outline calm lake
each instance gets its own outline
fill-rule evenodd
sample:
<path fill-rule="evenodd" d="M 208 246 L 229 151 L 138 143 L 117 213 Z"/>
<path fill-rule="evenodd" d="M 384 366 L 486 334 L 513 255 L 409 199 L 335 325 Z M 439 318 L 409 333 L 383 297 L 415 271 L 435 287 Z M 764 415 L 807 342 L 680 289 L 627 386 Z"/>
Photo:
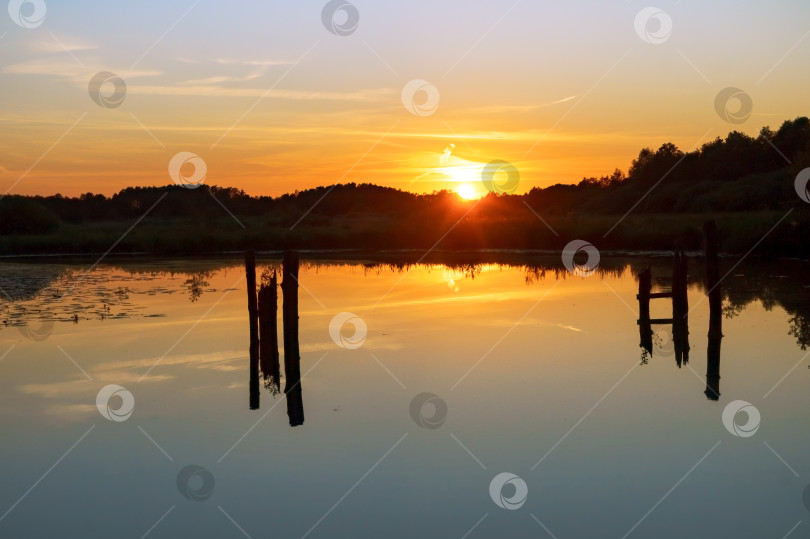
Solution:
<path fill-rule="evenodd" d="M 69 262 L 3 262 L 0 266 L 0 420 L 3 436 L 0 476 L 0 535 L 4 537 L 112 537 L 124 530 L 140 530 L 131 537 L 578 537 L 810 537 L 810 402 L 807 346 L 810 342 L 810 275 L 806 261 L 763 262 L 722 259 L 722 342 L 708 360 L 710 316 L 702 258 L 688 259 L 688 359 L 673 351 L 671 324 L 655 325 L 651 352 L 640 349 L 638 275 L 650 266 L 654 293 L 672 289 L 672 258 L 603 256 L 598 270 L 588 277 L 570 274 L 557 257 L 515 253 L 472 254 L 454 258 L 369 260 L 301 253 L 297 289 L 301 380 L 293 403 L 285 395 L 283 293 L 278 291 L 277 333 L 281 380 L 261 379 L 258 409 L 251 409 L 248 303 L 243 259 L 141 261 L 132 258 Z M 257 280 L 276 272 L 281 283 L 281 257 L 257 256 Z M 652 319 L 673 318 L 671 298 L 651 299 Z"/>

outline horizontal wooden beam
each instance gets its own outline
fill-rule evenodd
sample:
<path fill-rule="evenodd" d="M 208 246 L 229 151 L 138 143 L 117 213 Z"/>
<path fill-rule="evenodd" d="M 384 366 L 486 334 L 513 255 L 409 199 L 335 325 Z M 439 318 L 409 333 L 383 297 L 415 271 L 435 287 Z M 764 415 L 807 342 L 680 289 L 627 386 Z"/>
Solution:
<path fill-rule="evenodd" d="M 637 294 L 636 297 L 639 300 L 646 300 L 660 298 L 674 298 L 674 292 L 660 292 L 658 293 L 650 293 L 642 297 L 642 294 Z"/>
<path fill-rule="evenodd" d="M 670 318 L 671 319 L 657 319 L 641 320 L 637 320 L 637 324 L 643 324 L 641 323 L 648 324 L 671 324 L 675 321 L 674 320 Z"/>

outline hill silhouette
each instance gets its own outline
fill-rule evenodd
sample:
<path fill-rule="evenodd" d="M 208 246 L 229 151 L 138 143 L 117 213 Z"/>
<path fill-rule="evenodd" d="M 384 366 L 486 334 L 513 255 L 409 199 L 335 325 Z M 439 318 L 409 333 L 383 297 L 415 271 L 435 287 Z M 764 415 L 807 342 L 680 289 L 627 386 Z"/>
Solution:
<path fill-rule="evenodd" d="M 810 166 L 810 119 L 803 117 L 784 122 L 776 132 L 765 126 L 756 138 L 736 131 L 707 143 L 687 154 L 669 142 L 655 150 L 643 148 L 626 173 L 618 169 L 601 178 L 585 178 L 577 184 L 558 184 L 517 195 L 491 193 L 477 201 L 465 201 L 452 191 L 417 194 L 371 184 L 350 183 L 309 189 L 276 197 L 251 197 L 240 189 L 205 186 L 192 190 L 177 186 L 127 188 L 112 196 L 88 193 L 77 197 L 7 196 L 0 199 L 0 250 L 3 254 L 104 252 L 117 242 L 116 252 L 197 253 L 246 249 L 321 248 L 381 249 L 389 248 L 422 249 L 560 249 L 572 239 L 585 239 L 602 249 L 700 249 L 700 224 L 708 218 L 716 219 L 726 252 L 747 252 L 754 244 L 762 255 L 806 255 L 810 247 L 810 207 L 796 195 L 794 183 L 797 173 Z M 779 222 L 789 209 L 792 214 Z M 131 232 L 124 234 L 138 220 Z"/>

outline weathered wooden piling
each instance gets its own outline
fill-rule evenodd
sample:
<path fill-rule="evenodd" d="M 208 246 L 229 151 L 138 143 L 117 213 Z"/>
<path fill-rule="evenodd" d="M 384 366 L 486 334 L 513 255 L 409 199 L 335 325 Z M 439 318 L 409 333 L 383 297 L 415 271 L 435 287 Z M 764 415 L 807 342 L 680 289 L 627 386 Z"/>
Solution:
<path fill-rule="evenodd" d="M 269 277 L 268 282 L 262 282 L 259 289 L 258 296 L 259 324 L 260 354 L 260 367 L 266 388 L 270 390 L 274 395 L 280 392 L 280 362 L 277 327 L 278 323 L 277 316 L 278 295 L 276 270 L 273 270 L 272 276 Z"/>
<path fill-rule="evenodd" d="M 703 227 L 704 241 L 704 250 L 706 269 L 706 280 L 705 284 L 709 301 L 709 324 L 707 354 L 707 372 L 706 377 L 707 381 L 705 393 L 706 397 L 711 400 L 719 400 L 720 394 L 719 384 L 720 380 L 720 358 L 722 334 L 722 291 L 719 273 L 719 245 L 716 228 L 714 221 L 705 222 Z"/>
<path fill-rule="evenodd" d="M 716 401 L 720 398 L 720 357 L 722 334 L 722 322 L 718 323 L 714 323 L 710 322 L 708 337 L 707 356 L 707 364 L 706 385 L 705 394 L 708 399 Z"/>
<path fill-rule="evenodd" d="M 652 282 L 651 269 L 648 268 L 639 274 L 639 290 L 637 296 L 639 304 L 639 318 L 636 323 L 639 325 L 640 345 L 651 357 L 653 353 L 653 337 L 652 325 L 672 325 L 672 337 L 676 359 L 678 366 L 688 362 L 689 354 L 688 329 L 687 263 L 687 259 L 681 251 L 674 253 L 672 280 L 672 290 L 668 292 L 660 292 L 652 293 Z M 650 315 L 650 300 L 668 297 L 672 303 L 672 318 L 660 319 L 652 319 Z"/>
<path fill-rule="evenodd" d="M 651 274 L 651 269 L 648 268 L 639 274 L 639 291 L 637 297 L 639 304 L 639 320 L 638 320 L 640 339 L 640 346 L 651 355 L 653 346 L 652 337 L 653 334 L 651 326 L 650 313 L 650 297 L 652 285 Z"/>
<path fill-rule="evenodd" d="M 684 364 L 688 364 L 690 347 L 688 337 L 688 309 L 687 276 L 688 270 L 687 257 L 679 251 L 674 254 L 672 284 L 672 333 L 675 355 L 677 364 L 680 368 Z"/>
<path fill-rule="evenodd" d="M 249 405 L 251 410 L 259 409 L 260 403 L 259 374 L 259 341 L 258 318 L 258 309 L 256 287 L 255 251 L 245 251 L 245 257 L 246 279 L 247 285 L 249 324 Z"/>
<path fill-rule="evenodd" d="M 283 279 L 281 284 L 283 299 L 283 340 L 284 352 L 285 386 L 284 391 L 286 395 L 290 426 L 297 426 L 304 423 L 304 415 L 301 382 L 298 316 L 298 283 L 299 261 L 297 253 L 293 251 L 285 251 L 283 262 Z"/>
<path fill-rule="evenodd" d="M 719 275 L 719 247 L 715 221 L 708 221 L 703 225 L 704 243 L 704 252 L 706 268 L 706 282 L 707 294 L 710 300 L 710 306 L 713 301 L 722 303 L 722 294 Z"/>

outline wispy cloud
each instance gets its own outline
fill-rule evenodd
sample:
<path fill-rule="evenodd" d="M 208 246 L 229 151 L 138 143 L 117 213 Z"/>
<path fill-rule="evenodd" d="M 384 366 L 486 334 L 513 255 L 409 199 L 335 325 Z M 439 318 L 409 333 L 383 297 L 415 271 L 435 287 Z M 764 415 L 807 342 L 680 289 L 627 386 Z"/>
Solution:
<path fill-rule="evenodd" d="M 336 92 L 301 90 L 284 90 L 276 89 L 268 92 L 263 88 L 226 87 L 209 84 L 201 84 L 191 85 L 181 84 L 179 85 L 133 85 L 128 87 L 128 94 L 134 94 L 177 96 L 226 97 L 258 97 L 265 96 L 270 99 L 343 101 L 362 101 L 381 100 L 392 94 L 390 89 L 378 89 L 362 90 L 351 92 Z"/>
<path fill-rule="evenodd" d="M 38 39 L 29 41 L 28 46 L 30 50 L 41 53 L 55 53 L 72 52 L 94 50 L 99 47 L 95 44 L 85 39 L 74 36 L 59 34 L 42 34 Z"/>
<path fill-rule="evenodd" d="M 116 71 L 128 84 L 127 90 L 128 94 L 193 97 L 240 97 L 253 98 L 265 96 L 270 99 L 277 99 L 311 101 L 339 101 L 376 102 L 391 98 L 396 93 L 394 89 L 388 88 L 366 89 L 347 92 L 312 90 L 291 90 L 275 89 L 268 94 L 265 87 L 247 87 L 243 84 L 258 79 L 262 74 L 256 71 L 242 76 L 216 76 L 174 83 L 148 84 L 131 84 L 132 80 L 157 77 L 166 74 L 158 70 L 141 69 Z M 6 66 L 2 70 L 2 74 L 51 77 L 68 81 L 78 86 L 84 87 L 93 75 L 104 68 L 98 61 L 87 60 L 88 68 L 81 68 L 69 58 L 57 57 L 42 57 Z M 268 63 L 257 63 L 257 65 L 272 65 Z"/>
<path fill-rule="evenodd" d="M 570 101 L 577 98 L 577 95 L 573 95 L 562 99 L 551 102 L 536 104 L 523 104 L 501 105 L 493 105 L 471 109 L 470 112 L 484 114 L 496 114 L 519 113 L 525 113 L 563 103 Z"/>
<path fill-rule="evenodd" d="M 189 64 L 206 64 L 210 63 L 222 65 L 260 66 L 267 67 L 275 66 L 292 65 L 294 62 L 286 60 L 267 60 L 245 59 L 231 59 L 227 58 L 205 59 L 200 59 L 178 58 L 177 61 Z"/>
<path fill-rule="evenodd" d="M 224 83 L 236 83 L 252 81 L 263 77 L 270 67 L 293 65 L 293 61 L 283 60 L 259 59 L 234 59 L 230 58 L 198 59 L 193 59 L 181 58 L 176 61 L 184 64 L 197 65 L 213 64 L 219 66 L 223 66 L 231 72 L 240 68 L 249 68 L 248 73 L 244 74 L 233 74 L 212 76 L 204 78 L 188 80 L 179 83 L 185 85 L 216 85 Z"/>
<path fill-rule="evenodd" d="M 570 101 L 577 98 L 578 97 L 577 95 L 573 95 L 560 100 L 555 101 L 549 104 L 551 105 L 563 103 Z"/>
<path fill-rule="evenodd" d="M 243 77 L 229 76 L 216 76 L 199 79 L 194 79 L 180 82 L 181 85 L 200 85 L 204 86 L 209 85 L 215 85 L 223 83 L 227 83 L 246 82 L 254 80 L 262 76 L 257 73 L 252 73 Z"/>
<path fill-rule="evenodd" d="M 59 57 L 35 58 L 25 62 L 9 65 L 2 69 L 2 73 L 9 74 L 47 76 L 69 80 L 80 84 L 84 86 L 94 74 L 103 69 L 101 62 L 87 61 L 89 65 L 94 67 L 81 68 L 69 58 Z M 144 77 L 151 77 L 161 75 L 162 71 L 152 70 L 138 70 L 128 71 L 118 71 L 117 74 L 126 80 Z"/>

